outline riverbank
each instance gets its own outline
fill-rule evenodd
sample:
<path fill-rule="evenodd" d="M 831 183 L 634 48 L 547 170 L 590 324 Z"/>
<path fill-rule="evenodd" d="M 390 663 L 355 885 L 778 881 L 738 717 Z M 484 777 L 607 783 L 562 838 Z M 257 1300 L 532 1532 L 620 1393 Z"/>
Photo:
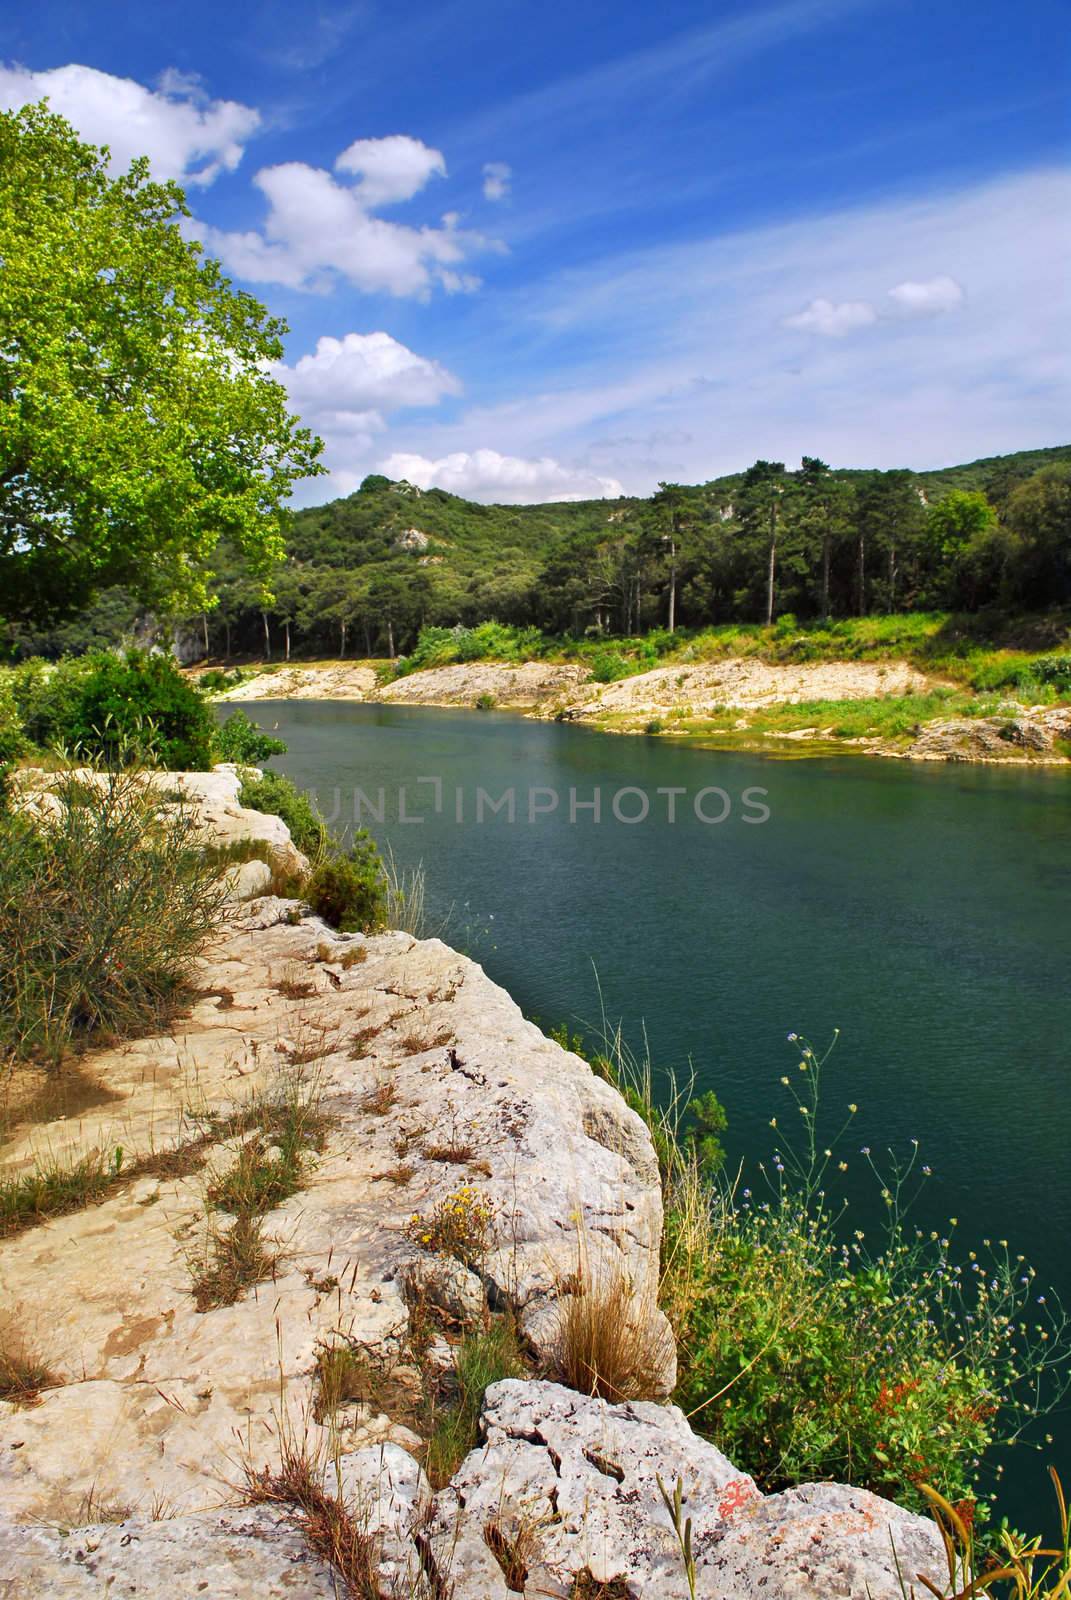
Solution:
<path fill-rule="evenodd" d="M 148 1597 L 194 1597 L 210 1574 L 218 1592 L 327 1598 L 337 1583 L 308 1507 L 343 1531 L 377 1587 L 353 1592 L 505 1600 L 517 1590 L 511 1553 L 524 1541 L 527 1592 L 578 1596 L 605 1582 L 623 1600 L 649 1593 L 684 1600 L 690 1587 L 658 1481 L 681 1485 L 692 1521 L 696 1595 L 741 1600 L 758 1592 L 801 1600 L 832 1592 L 900 1600 L 898 1566 L 941 1582 L 942 1552 L 932 1524 L 868 1492 L 825 1483 L 767 1495 L 661 1400 L 674 1386 L 674 1341 L 656 1304 L 663 1205 L 657 1155 L 647 1124 L 587 1062 L 544 1035 L 476 964 L 441 942 L 398 932 L 340 935 L 293 901 L 269 894 L 236 901 L 196 967 L 187 1012 L 167 1031 L 89 1050 L 78 1060 L 79 1102 L 68 1116 L 14 1109 L 0 1145 L 8 1197 L 50 1173 L 34 1204 L 5 1211 L 0 1266 L 7 1293 L 5 1355 L 18 1339 L 27 1387 L 0 1400 L 0 1561 L 13 1598 L 91 1597 L 114 1584 Z M 569 1307 L 618 1285 L 615 1315 L 655 1352 L 644 1399 L 615 1405 L 555 1382 Z M 443 1465 L 438 1392 L 455 1393 L 467 1348 L 508 1323 L 521 1345 L 481 1399 L 480 1444 Z M 240 806 L 238 775 L 223 767 L 211 775 L 154 774 L 167 806 L 180 786 L 218 842 L 263 840 L 265 869 L 282 846 L 281 823 Z M 48 1209 L 58 1173 L 98 1175 L 95 1186 Z"/>
<path fill-rule="evenodd" d="M 1008 692 L 982 694 L 904 661 L 825 661 L 785 664 L 748 656 L 708 662 L 659 666 L 607 683 L 597 682 L 590 667 L 577 663 L 482 661 L 433 666 L 390 678 L 390 663 L 374 662 L 262 665 L 220 695 L 222 700 L 329 699 L 448 708 L 513 710 L 528 716 L 575 722 L 607 732 L 658 736 L 715 749 L 736 749 L 797 756 L 840 752 L 933 762 L 973 761 L 1064 766 L 1071 763 L 1071 703 L 1037 704 Z"/>

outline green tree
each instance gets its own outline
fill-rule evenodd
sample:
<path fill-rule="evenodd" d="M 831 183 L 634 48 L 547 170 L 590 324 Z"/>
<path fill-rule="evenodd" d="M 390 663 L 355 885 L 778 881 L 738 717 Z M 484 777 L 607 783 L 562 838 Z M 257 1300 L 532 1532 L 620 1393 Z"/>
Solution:
<path fill-rule="evenodd" d="M 736 498 L 736 513 L 745 545 L 752 557 L 751 565 L 755 576 L 760 562 L 764 572 L 765 601 L 764 616 L 767 627 L 773 623 L 776 607 L 778 561 L 785 558 L 786 508 L 790 505 L 792 492 L 784 464 L 759 459 L 746 471 Z"/>
<path fill-rule="evenodd" d="M 942 499 L 928 508 L 926 524 L 931 559 L 938 564 L 939 598 L 946 603 L 967 605 L 972 608 L 977 602 L 975 575 L 978 569 L 976 558 L 979 547 L 996 529 L 996 513 L 983 492 L 954 489 Z"/>
<path fill-rule="evenodd" d="M 284 554 L 279 515 L 294 481 L 317 472 L 321 443 L 288 412 L 285 392 L 265 368 L 281 357 L 284 326 L 253 298 L 232 288 L 219 267 L 179 230 L 187 211 L 181 188 L 152 180 L 144 158 L 114 180 L 107 172 L 108 151 L 84 144 L 64 119 L 40 105 L 0 115 L 0 581 L 5 615 L 13 619 L 71 614 L 107 586 L 122 585 L 148 605 L 189 614 L 208 605 L 211 556 L 223 536 L 241 552 L 254 576 L 265 577 Z"/>
<path fill-rule="evenodd" d="M 1004 519 L 1017 537 L 1018 545 L 1014 560 L 1016 585 L 1022 598 L 1028 604 L 1040 605 L 1071 602 L 1071 466 L 1056 464 L 1041 469 L 1010 493 Z"/>
<path fill-rule="evenodd" d="M 857 491 L 854 518 L 855 556 L 854 591 L 856 612 L 863 616 L 868 610 L 868 584 L 871 567 L 880 574 L 874 585 L 876 599 L 890 613 L 896 610 L 898 602 L 907 597 L 908 585 L 915 582 L 918 550 L 925 514 L 911 475 L 906 469 L 870 472 L 862 480 Z"/>

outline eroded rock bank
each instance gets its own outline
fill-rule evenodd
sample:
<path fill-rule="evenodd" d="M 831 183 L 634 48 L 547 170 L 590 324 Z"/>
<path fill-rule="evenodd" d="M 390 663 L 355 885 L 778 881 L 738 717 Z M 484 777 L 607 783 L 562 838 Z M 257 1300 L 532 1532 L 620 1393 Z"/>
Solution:
<path fill-rule="evenodd" d="M 708 1598 L 901 1600 L 896 1566 L 941 1580 L 941 1548 L 931 1524 L 862 1492 L 823 1484 L 769 1497 L 691 1429 L 675 1407 L 653 1401 L 613 1406 L 539 1377 L 553 1367 L 564 1306 L 599 1282 L 625 1283 L 629 1318 L 661 1337 L 663 1392 L 673 1388 L 672 1340 L 656 1307 L 662 1210 L 657 1162 L 646 1125 L 585 1062 L 543 1035 L 477 965 L 436 939 L 336 934 L 293 902 L 269 895 L 238 902 L 199 965 L 191 1008 L 170 1033 L 88 1053 L 81 1068 L 111 1095 L 72 1118 L 10 1126 L 1 1153 L 5 1177 L 99 1160 L 109 1179 L 102 1199 L 0 1238 L 4 1321 L 37 1349 L 49 1373 L 33 1403 L 0 1402 L 0 1594 L 7 1600 L 116 1595 L 306 1600 L 345 1591 L 303 1532 L 302 1514 L 285 1500 L 251 1503 L 250 1482 L 297 1447 L 371 1547 L 382 1594 L 471 1600 L 588 1595 L 610 1582 L 617 1597 L 688 1595 L 676 1534 L 656 1481 L 679 1485 L 693 1526 L 698 1594 Z M 509 1305 L 516 1314 L 533 1375 L 492 1385 L 484 1398 L 480 1443 L 436 1494 L 424 1474 L 421 1410 L 410 1402 L 430 1369 L 449 1382 L 460 1330 Z M 262 1216 L 269 1265 L 228 1299 L 198 1293 L 207 1258 L 238 1221 L 220 1213 L 220 1186 L 248 1154 L 274 1162 L 280 1097 L 307 1096 L 317 1121 L 298 1157 L 301 1184 Z M 165 805 L 181 787 L 217 836 L 281 841 L 278 821 L 241 810 L 233 771 L 157 777 Z M 384 1375 L 382 1385 L 324 1408 L 323 1353 L 344 1350 Z M 479 1246 L 451 1245 L 436 1228 L 441 1218 L 484 1218 Z"/>
<path fill-rule="evenodd" d="M 875 733 L 845 739 L 822 718 L 834 706 L 847 702 L 894 701 L 951 687 L 901 661 L 776 664 L 750 657 L 658 667 L 608 684 L 596 684 L 588 668 L 577 664 L 476 662 L 425 669 L 384 684 L 368 665 L 285 666 L 259 674 L 224 693 L 224 700 L 331 699 L 460 708 L 493 707 L 546 719 L 554 717 L 617 733 L 657 732 L 740 748 L 785 749 L 797 754 L 841 748 L 858 753 L 924 761 L 1026 762 L 1066 765 L 1071 732 L 1071 706 L 1026 706 L 1010 701 L 996 715 L 933 719 L 894 739 Z M 766 727 L 760 714 L 780 706 L 815 706 L 816 724 L 787 730 Z M 726 723 L 726 712 L 739 713 Z"/>

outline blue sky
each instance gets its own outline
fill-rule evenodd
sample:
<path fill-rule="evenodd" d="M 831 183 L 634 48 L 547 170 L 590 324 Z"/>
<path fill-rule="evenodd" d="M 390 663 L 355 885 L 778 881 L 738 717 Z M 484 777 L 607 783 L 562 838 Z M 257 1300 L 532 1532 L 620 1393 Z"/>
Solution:
<path fill-rule="evenodd" d="M 471 0 L 402 4 L 82 4 L 45 0 L 0 19 L 0 105 L 13 106 L 46 95 L 88 138 L 111 144 L 117 162 L 148 152 L 157 171 L 186 182 L 197 235 L 292 328 L 281 376 L 303 416 L 326 437 L 331 478 L 307 486 L 304 500 L 350 492 L 371 469 L 487 499 L 522 500 L 652 489 L 660 478 L 700 481 L 763 456 L 795 462 L 806 452 L 842 465 L 932 465 L 1069 439 L 1069 16 L 1066 1 L 777 0 L 748 5 L 582 0 L 563 6 Z"/>

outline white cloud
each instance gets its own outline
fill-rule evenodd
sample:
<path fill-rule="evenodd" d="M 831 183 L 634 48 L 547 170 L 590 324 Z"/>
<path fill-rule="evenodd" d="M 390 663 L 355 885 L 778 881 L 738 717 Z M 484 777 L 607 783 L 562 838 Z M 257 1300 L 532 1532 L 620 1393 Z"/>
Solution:
<path fill-rule="evenodd" d="M 937 315 L 960 308 L 965 300 L 965 293 L 962 286 L 951 276 L 941 275 L 925 281 L 904 281 L 887 292 L 902 314 L 912 317 Z"/>
<path fill-rule="evenodd" d="M 276 283 L 299 289 L 326 293 L 342 279 L 361 291 L 427 298 L 436 282 L 449 293 L 472 292 L 481 280 L 459 269 L 471 254 L 501 247 L 479 235 L 460 228 L 457 213 L 446 213 L 438 226 L 413 227 L 373 216 L 371 206 L 413 196 L 438 172 L 445 170 L 440 153 L 400 135 L 384 139 L 358 141 L 343 152 L 335 166 L 361 177 L 361 182 L 349 186 L 322 169 L 294 161 L 259 170 L 253 180 L 268 202 L 268 216 L 261 231 L 232 232 L 199 224 L 197 235 L 237 275 L 251 282 Z"/>
<path fill-rule="evenodd" d="M 335 161 L 335 171 L 359 176 L 361 180 L 355 191 L 363 205 L 370 209 L 410 199 L 424 187 L 433 176 L 446 176 L 446 166 L 442 153 L 405 134 L 354 141 Z"/>
<path fill-rule="evenodd" d="M 85 65 L 72 65 L 35 72 L 16 65 L 0 66 L 0 108 L 11 110 L 48 97 L 52 110 L 64 116 L 87 141 L 110 146 L 114 170 L 125 170 L 135 157 L 148 156 L 154 178 L 175 179 L 190 185 L 209 185 L 221 171 L 235 169 L 260 122 L 258 111 L 235 101 L 208 99 L 195 79 L 170 71 L 163 75 L 155 92 L 130 79 L 118 77 Z"/>
<path fill-rule="evenodd" d="M 829 337 L 842 337 L 858 329 L 873 324 L 877 319 L 877 314 L 870 303 L 862 301 L 847 301 L 835 303 L 825 298 L 816 298 L 802 311 L 784 319 L 784 326 Z"/>
<path fill-rule="evenodd" d="M 532 459 L 504 455 L 492 449 L 457 451 L 435 461 L 419 454 L 393 453 L 376 469 L 394 479 L 405 479 L 421 488 L 438 487 L 464 497 L 495 503 L 529 503 L 619 496 L 624 491 L 617 480 L 566 466 L 551 457 Z"/>
<path fill-rule="evenodd" d="M 324 335 L 318 340 L 315 353 L 302 356 L 293 366 L 281 362 L 272 368 L 273 375 L 285 384 L 293 404 L 309 424 L 328 431 L 355 417 L 361 422 L 404 408 L 436 405 L 444 396 L 460 393 L 460 381 L 440 363 L 417 354 L 381 330 L 370 334 L 348 333 L 340 339 Z"/>
<path fill-rule="evenodd" d="M 503 200 L 510 195 L 512 172 L 511 166 L 503 162 L 487 162 L 483 168 L 483 193 L 485 198 L 493 202 Z"/>

